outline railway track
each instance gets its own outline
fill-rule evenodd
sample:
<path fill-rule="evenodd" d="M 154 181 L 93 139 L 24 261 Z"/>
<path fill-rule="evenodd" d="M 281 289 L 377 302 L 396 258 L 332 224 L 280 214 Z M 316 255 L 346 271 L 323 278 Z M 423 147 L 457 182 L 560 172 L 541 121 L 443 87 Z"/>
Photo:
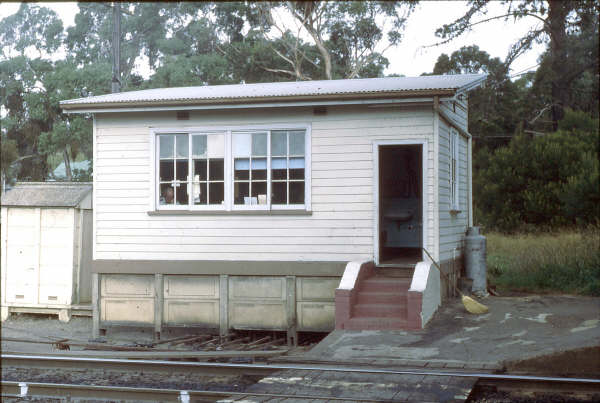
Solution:
<path fill-rule="evenodd" d="M 600 379 L 547 377 L 522 375 L 498 374 L 481 372 L 425 370 L 421 369 L 399 369 L 312 364 L 244 364 L 177 361 L 92 358 L 16 354 L 1 354 L 3 368 L 37 368 L 65 370 L 86 368 L 102 370 L 117 370 L 125 373 L 130 371 L 168 373 L 176 371 L 181 372 L 214 376 L 218 374 L 268 376 L 276 372 L 289 370 L 314 372 L 318 371 L 354 374 L 411 375 L 450 377 L 477 378 L 479 387 L 501 390 L 549 391 L 558 394 L 563 393 L 580 396 L 600 396 Z M 103 400 L 112 399 L 135 401 L 178 401 L 182 402 L 203 401 L 214 401 L 228 397 L 239 398 L 250 395 L 258 398 L 344 400 L 348 400 L 330 396 L 259 393 L 249 393 L 224 390 L 189 390 L 162 388 L 111 386 L 100 386 L 77 384 L 46 383 L 7 381 L 2 380 L 2 398 L 21 398 L 25 396 L 42 398 L 94 398 Z M 351 399 L 355 401 L 382 401 L 365 399 Z"/>

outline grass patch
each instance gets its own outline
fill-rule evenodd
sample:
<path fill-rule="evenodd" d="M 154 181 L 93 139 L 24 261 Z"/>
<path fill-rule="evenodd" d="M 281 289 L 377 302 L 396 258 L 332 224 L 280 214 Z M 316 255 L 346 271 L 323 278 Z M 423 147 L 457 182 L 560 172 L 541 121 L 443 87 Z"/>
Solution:
<path fill-rule="evenodd" d="M 555 233 L 508 235 L 497 233 L 487 234 L 487 271 L 490 284 L 495 285 L 500 291 L 556 292 L 585 295 L 600 296 L 600 228 L 596 227 L 583 231 L 566 231 Z"/>

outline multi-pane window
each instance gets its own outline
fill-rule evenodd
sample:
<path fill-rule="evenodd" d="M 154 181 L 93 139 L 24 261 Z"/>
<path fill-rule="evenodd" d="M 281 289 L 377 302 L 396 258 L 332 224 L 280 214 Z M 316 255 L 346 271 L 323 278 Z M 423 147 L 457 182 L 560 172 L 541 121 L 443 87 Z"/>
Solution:
<path fill-rule="evenodd" d="M 191 203 L 195 205 L 219 205 L 224 203 L 225 186 L 224 143 L 224 134 L 194 134 L 191 136 L 192 144 L 192 198 Z"/>
<path fill-rule="evenodd" d="M 229 210 L 250 209 L 307 208 L 306 181 L 306 130 L 240 130 L 205 133 L 200 132 L 182 133 L 161 133 L 156 135 L 158 163 L 157 203 L 159 207 L 185 209 L 207 209 L 217 208 Z"/>
<path fill-rule="evenodd" d="M 234 190 L 233 192 L 234 204 L 239 205 L 267 205 L 267 148 L 268 132 L 242 133 L 233 133 L 232 135 L 233 162 L 234 168 L 233 182 Z"/>
<path fill-rule="evenodd" d="M 452 210 L 459 210 L 459 194 L 458 165 L 459 157 L 458 150 L 459 134 L 453 127 L 450 131 L 450 154 L 449 158 L 450 164 L 450 206 Z"/>
<path fill-rule="evenodd" d="M 304 204 L 305 174 L 305 131 L 271 131 L 271 140 L 272 197 L 271 204 Z"/>
<path fill-rule="evenodd" d="M 165 134 L 159 136 L 159 173 L 160 205 L 188 205 L 189 148 L 189 142 L 187 134 Z"/>
<path fill-rule="evenodd" d="M 221 205 L 224 201 L 224 153 L 225 145 L 224 134 L 189 134 L 162 134 L 158 135 L 159 159 L 158 175 L 159 179 L 159 204 L 164 206 L 181 205 Z"/>

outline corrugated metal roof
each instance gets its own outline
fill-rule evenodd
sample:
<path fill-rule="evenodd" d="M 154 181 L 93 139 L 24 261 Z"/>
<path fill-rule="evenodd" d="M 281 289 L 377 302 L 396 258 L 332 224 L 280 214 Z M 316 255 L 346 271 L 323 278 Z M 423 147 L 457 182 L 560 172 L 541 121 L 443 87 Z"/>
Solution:
<path fill-rule="evenodd" d="M 268 98 L 320 97 L 342 95 L 354 95 L 359 96 L 369 94 L 392 94 L 402 96 L 402 92 L 412 92 L 459 91 L 463 89 L 467 89 L 482 82 L 486 76 L 478 74 L 467 74 L 463 75 L 446 75 L 411 77 L 394 77 L 359 79 L 265 83 L 204 86 L 152 89 L 111 94 L 61 101 L 61 106 L 66 109 L 73 109 L 84 106 L 120 105 L 145 104 L 167 104 L 175 102 L 211 101 L 215 103 L 236 101 L 243 102 Z"/>
<path fill-rule="evenodd" d="M 17 182 L 15 186 L 10 190 L 1 195 L 1 206 L 41 207 L 77 207 L 84 197 L 92 191 L 92 184 L 88 182 Z"/>

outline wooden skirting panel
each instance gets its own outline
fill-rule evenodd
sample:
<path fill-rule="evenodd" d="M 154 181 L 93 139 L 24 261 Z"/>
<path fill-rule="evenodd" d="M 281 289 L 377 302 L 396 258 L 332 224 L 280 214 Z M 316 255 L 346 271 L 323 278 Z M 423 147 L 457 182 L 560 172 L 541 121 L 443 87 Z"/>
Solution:
<path fill-rule="evenodd" d="M 99 274 L 94 275 L 98 291 L 94 300 L 94 332 L 96 337 L 105 329 L 119 324 L 153 326 L 159 338 L 163 327 L 181 326 L 218 329 L 222 336 L 230 329 L 275 330 L 291 332 L 294 340 L 297 331 L 332 331 L 335 323 L 335 291 L 340 281 L 339 277 L 277 276 L 237 276 L 223 275 Z"/>

